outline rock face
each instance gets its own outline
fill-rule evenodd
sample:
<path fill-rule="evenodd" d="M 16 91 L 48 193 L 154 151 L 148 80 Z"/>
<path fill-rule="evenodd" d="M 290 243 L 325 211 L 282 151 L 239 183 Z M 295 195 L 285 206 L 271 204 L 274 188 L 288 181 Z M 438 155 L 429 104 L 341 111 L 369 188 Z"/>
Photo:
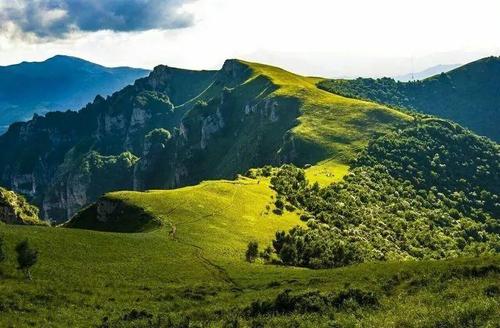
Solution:
<path fill-rule="evenodd" d="M 9 224 L 39 224 L 41 223 L 38 217 L 38 210 L 35 206 L 31 205 L 27 202 L 25 198 L 13 192 L 0 187 L 0 221 Z"/>
<path fill-rule="evenodd" d="M 26 195 L 36 204 L 42 207 L 42 218 L 62 221 L 68 218 L 107 191 L 130 189 L 172 188 L 212 178 L 229 178 L 252 167 L 279 163 L 283 158 L 288 159 L 285 134 L 297 123 L 299 105 L 297 101 L 269 96 L 274 89 L 272 82 L 264 77 L 249 80 L 252 72 L 248 65 L 236 60 L 228 60 L 220 71 L 191 71 L 159 66 L 147 77 L 105 99 L 99 96 L 90 104 L 78 112 L 53 112 L 25 123 L 17 123 L 11 126 L 5 135 L 0 136 L 0 147 L 5 153 L 0 159 L 0 183 Z"/>

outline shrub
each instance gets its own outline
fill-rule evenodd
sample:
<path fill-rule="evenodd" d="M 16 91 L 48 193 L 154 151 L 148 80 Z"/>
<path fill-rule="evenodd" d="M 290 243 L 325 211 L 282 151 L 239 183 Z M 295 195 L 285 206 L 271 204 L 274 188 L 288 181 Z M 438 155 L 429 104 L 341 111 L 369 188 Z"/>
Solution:
<path fill-rule="evenodd" d="M 18 269 L 22 271 L 25 275 L 27 279 L 31 280 L 32 278 L 30 270 L 32 266 L 36 264 L 38 260 L 38 251 L 30 247 L 30 246 L 27 240 L 24 240 L 17 245 L 15 249 L 17 255 Z"/>
<path fill-rule="evenodd" d="M 258 244 L 256 241 L 252 241 L 248 243 L 246 254 L 246 259 L 248 262 L 252 262 L 257 258 L 259 254 L 258 248 Z"/>
<path fill-rule="evenodd" d="M 271 301 L 265 300 L 257 300 L 252 302 L 244 311 L 247 316 L 252 317 L 264 315 L 280 315 L 294 313 L 299 313 L 303 314 L 310 313 L 324 313 L 329 308 L 335 308 L 339 310 L 345 309 L 349 306 L 368 307 L 374 307 L 379 305 L 379 299 L 372 291 L 365 291 L 358 289 L 350 289 L 344 290 L 338 293 L 332 293 L 324 294 L 317 291 L 308 291 L 293 295 L 291 289 L 286 289 L 278 294 L 275 299 Z"/>

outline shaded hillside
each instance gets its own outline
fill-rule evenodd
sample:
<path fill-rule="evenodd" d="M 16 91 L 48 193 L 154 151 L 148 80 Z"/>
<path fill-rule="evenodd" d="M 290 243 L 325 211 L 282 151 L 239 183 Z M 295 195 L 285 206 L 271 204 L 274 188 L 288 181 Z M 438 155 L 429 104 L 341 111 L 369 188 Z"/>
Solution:
<path fill-rule="evenodd" d="M 389 78 L 373 79 L 360 78 L 353 80 L 330 80 L 322 81 L 318 84 L 320 88 L 338 94 L 359 99 L 366 99 L 393 106 L 407 108 L 453 120 L 481 135 L 486 136 L 496 141 L 500 141 L 500 129 L 498 129 L 500 113 L 500 57 L 489 57 L 465 65 L 446 73 L 440 74 L 421 81 L 402 83 Z"/>
<path fill-rule="evenodd" d="M 78 58 L 58 55 L 42 62 L 25 62 L 14 65 L 0 67 L 0 134 L 4 132 L 11 123 L 30 119 L 35 113 L 43 114 L 49 111 L 72 109 L 78 109 L 94 99 L 97 94 L 106 96 L 132 83 L 137 79 L 148 74 L 148 70 L 125 67 L 110 68 L 95 64 Z"/>
<path fill-rule="evenodd" d="M 0 145 L 5 155 L 0 160 L 0 177 L 3 184 L 29 196 L 42 207 L 43 217 L 63 221 L 79 209 L 94 200 L 103 192 L 124 189 L 162 189 L 197 183 L 205 179 L 229 178 L 252 167 L 289 162 L 301 165 L 334 157 L 337 163 L 347 163 L 366 145 L 370 137 L 386 132 L 396 125 L 411 119 L 407 115 L 377 104 L 345 98 L 319 89 L 315 85 L 318 80 L 299 76 L 275 67 L 229 59 L 219 71 L 193 71 L 159 66 L 146 78 L 141 79 L 106 99 L 99 97 L 79 112 L 54 112 L 27 122 L 13 124 L 5 135 L 0 137 Z M 113 179 L 103 179 L 110 173 Z"/>

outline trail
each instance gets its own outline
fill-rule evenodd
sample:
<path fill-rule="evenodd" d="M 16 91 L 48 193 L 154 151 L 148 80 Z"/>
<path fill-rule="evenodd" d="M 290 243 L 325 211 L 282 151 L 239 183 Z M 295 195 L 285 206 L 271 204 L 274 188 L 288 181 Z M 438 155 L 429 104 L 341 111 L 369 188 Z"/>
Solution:
<path fill-rule="evenodd" d="M 194 254 L 197 257 L 207 270 L 214 272 L 217 277 L 222 281 L 231 285 L 236 289 L 241 290 L 241 287 L 233 280 L 225 269 L 204 256 L 203 252 L 204 252 L 203 248 L 197 245 L 193 244 L 174 238 L 175 241 L 181 244 L 193 247 L 195 250 Z"/>
<path fill-rule="evenodd" d="M 160 220 L 167 223 L 171 226 L 171 230 L 168 235 L 176 242 L 194 248 L 194 254 L 200 261 L 207 270 L 213 272 L 216 277 L 220 280 L 231 285 L 237 290 L 241 290 L 241 287 L 230 276 L 224 268 L 204 256 L 204 249 L 199 246 L 182 240 L 177 237 L 177 227 L 195 223 L 222 213 L 233 206 L 236 193 L 240 190 L 242 183 L 231 183 L 237 185 L 231 197 L 231 199 L 228 205 L 211 213 L 204 215 L 199 218 L 190 221 L 182 222 L 175 224 L 167 218 L 169 216 L 176 210 L 189 202 L 189 200 L 184 201 L 177 206 L 171 209 L 165 214 L 160 217 Z"/>

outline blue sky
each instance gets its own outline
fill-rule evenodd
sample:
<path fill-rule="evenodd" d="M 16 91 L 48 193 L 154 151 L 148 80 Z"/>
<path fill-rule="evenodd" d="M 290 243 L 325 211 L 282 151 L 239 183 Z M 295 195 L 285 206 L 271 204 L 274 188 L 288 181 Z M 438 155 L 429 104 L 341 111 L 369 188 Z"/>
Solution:
<path fill-rule="evenodd" d="M 124 65 L 151 68 L 159 64 L 198 69 L 212 69 L 220 67 L 226 58 L 239 58 L 278 65 L 303 74 L 329 76 L 371 76 L 396 75 L 424 69 L 433 65 L 463 63 L 489 55 L 500 55 L 500 1 L 496 0 L 422 0 L 418 1 L 382 0 L 191 0 L 0 0 L 0 66 L 27 60 L 42 60 L 56 54 L 65 54 L 77 56 L 110 66 Z"/>

